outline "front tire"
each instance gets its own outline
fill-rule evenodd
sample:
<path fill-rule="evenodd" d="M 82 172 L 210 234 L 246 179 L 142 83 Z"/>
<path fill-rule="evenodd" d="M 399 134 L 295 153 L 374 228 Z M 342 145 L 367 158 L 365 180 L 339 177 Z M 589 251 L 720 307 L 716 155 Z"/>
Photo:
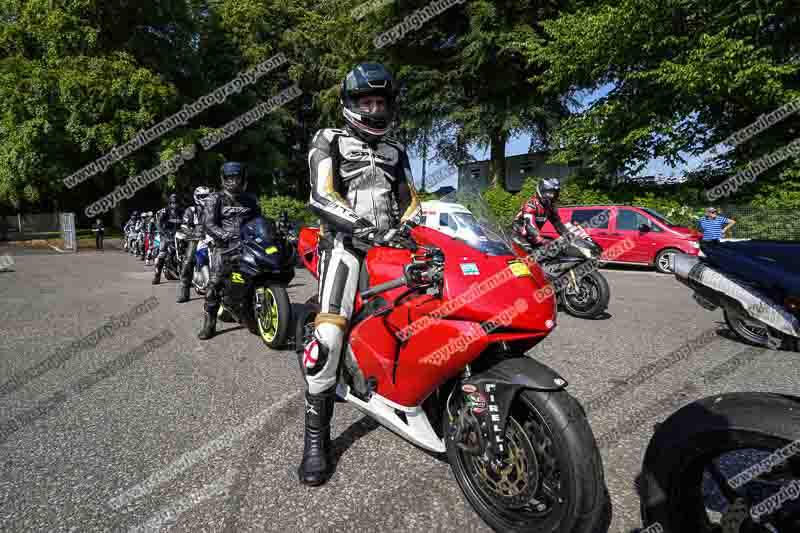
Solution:
<path fill-rule="evenodd" d="M 660 522 L 665 533 L 768 532 L 766 528 L 754 524 L 748 511 L 787 483 L 780 478 L 800 479 L 800 457 L 794 455 L 759 476 L 737 480 L 733 489 L 730 479 L 764 460 L 775 451 L 800 438 L 800 400 L 777 394 L 748 392 L 717 395 L 698 400 L 673 413 L 658 429 L 648 444 L 639 481 L 643 527 Z M 771 521 L 778 531 L 800 531 L 800 515 L 786 516 L 779 512 L 763 522 Z"/>
<path fill-rule="evenodd" d="M 263 288 L 264 301 L 261 315 L 256 312 L 254 299 L 253 310 L 258 333 L 262 340 L 269 348 L 276 349 L 282 347 L 286 342 L 291 321 L 291 307 L 286 289 L 279 285 L 272 285 Z"/>
<path fill-rule="evenodd" d="M 607 309 L 610 298 L 610 288 L 607 281 L 603 275 L 598 272 L 590 272 L 578 280 L 578 294 L 570 294 L 565 287 L 563 291 L 562 298 L 563 307 L 567 313 L 578 318 L 595 318 L 600 315 Z"/>
<path fill-rule="evenodd" d="M 601 457 L 584 411 L 577 401 L 565 391 L 545 392 L 526 390 L 519 394 L 512 405 L 506 429 L 507 453 L 499 473 L 487 466 L 481 458 L 461 450 L 451 438 L 445 437 L 447 454 L 454 476 L 468 501 L 485 522 L 496 531 L 522 531 L 556 533 L 606 533 L 611 521 L 611 503 L 605 483 Z M 443 422 L 445 435 L 450 435 L 450 422 L 446 415 Z"/>

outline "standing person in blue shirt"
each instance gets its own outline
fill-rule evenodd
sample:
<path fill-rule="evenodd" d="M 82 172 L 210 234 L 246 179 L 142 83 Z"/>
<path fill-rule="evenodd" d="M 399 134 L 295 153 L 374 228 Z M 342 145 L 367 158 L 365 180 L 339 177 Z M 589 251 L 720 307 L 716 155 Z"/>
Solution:
<path fill-rule="evenodd" d="M 734 225 L 737 221 L 719 215 L 715 207 L 709 207 L 706 211 L 706 215 L 699 220 L 699 226 L 703 232 L 702 242 L 719 242 L 724 235 L 726 231 Z"/>

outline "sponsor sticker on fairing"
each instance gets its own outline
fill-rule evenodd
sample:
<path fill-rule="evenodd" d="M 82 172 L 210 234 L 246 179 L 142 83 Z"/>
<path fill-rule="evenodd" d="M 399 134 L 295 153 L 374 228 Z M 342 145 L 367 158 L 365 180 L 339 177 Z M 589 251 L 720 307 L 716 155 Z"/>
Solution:
<path fill-rule="evenodd" d="M 460 267 L 464 276 L 476 276 L 480 274 L 478 267 L 475 263 L 460 263 Z"/>

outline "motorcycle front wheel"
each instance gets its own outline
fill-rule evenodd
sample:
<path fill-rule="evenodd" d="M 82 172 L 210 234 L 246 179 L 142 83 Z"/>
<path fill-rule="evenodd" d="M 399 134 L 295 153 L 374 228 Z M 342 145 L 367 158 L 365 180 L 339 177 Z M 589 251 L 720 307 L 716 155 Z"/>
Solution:
<path fill-rule="evenodd" d="M 284 345 L 288 337 L 289 325 L 291 321 L 291 307 L 286 289 L 279 285 L 270 285 L 266 287 L 259 287 L 254 294 L 253 307 L 253 314 L 255 318 L 258 333 L 263 341 L 269 348 L 276 349 Z M 256 303 L 256 298 L 259 291 L 263 294 L 263 301 L 260 314 Z"/>
<path fill-rule="evenodd" d="M 595 439 L 583 409 L 566 391 L 546 392 L 527 390 L 519 394 L 512 405 L 506 429 L 506 453 L 499 468 L 494 468 L 481 457 L 462 450 L 453 439 L 446 437 L 447 454 L 454 476 L 468 501 L 485 522 L 496 531 L 567 533 L 605 533 L 610 525 L 612 515 L 610 498 L 605 483 L 602 462 Z M 449 417 L 444 416 L 444 435 L 451 435 Z"/>
<path fill-rule="evenodd" d="M 602 314 L 607 308 L 610 298 L 610 289 L 607 281 L 603 275 L 598 272 L 590 272 L 580 278 L 577 282 L 577 291 L 571 291 L 569 286 L 563 289 L 561 294 L 561 298 L 565 311 L 569 314 L 578 318 L 595 318 Z"/>
<path fill-rule="evenodd" d="M 800 399 L 775 394 L 748 392 L 717 395 L 698 400 L 673 413 L 658 429 L 649 442 L 638 482 L 644 528 L 659 523 L 664 533 L 765 533 L 769 531 L 800 532 L 800 501 L 788 499 L 767 515 L 759 504 L 800 481 Z M 791 444 L 784 454 L 768 459 L 775 451 Z"/>

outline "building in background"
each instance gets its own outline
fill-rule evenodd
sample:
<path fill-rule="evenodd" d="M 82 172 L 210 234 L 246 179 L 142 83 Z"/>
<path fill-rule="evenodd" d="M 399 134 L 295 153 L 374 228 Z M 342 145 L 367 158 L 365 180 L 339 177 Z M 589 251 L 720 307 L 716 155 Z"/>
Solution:
<path fill-rule="evenodd" d="M 545 163 L 549 154 L 542 152 L 511 156 L 506 158 L 506 176 L 504 189 L 513 193 L 520 191 L 525 179 L 532 176 L 540 178 L 558 178 L 564 183 L 578 171 L 580 167 Z M 458 171 L 458 186 L 460 187 L 464 184 L 477 185 L 479 189 L 486 189 L 490 183 L 489 175 L 490 161 L 486 160 L 467 163 L 459 166 Z"/>

